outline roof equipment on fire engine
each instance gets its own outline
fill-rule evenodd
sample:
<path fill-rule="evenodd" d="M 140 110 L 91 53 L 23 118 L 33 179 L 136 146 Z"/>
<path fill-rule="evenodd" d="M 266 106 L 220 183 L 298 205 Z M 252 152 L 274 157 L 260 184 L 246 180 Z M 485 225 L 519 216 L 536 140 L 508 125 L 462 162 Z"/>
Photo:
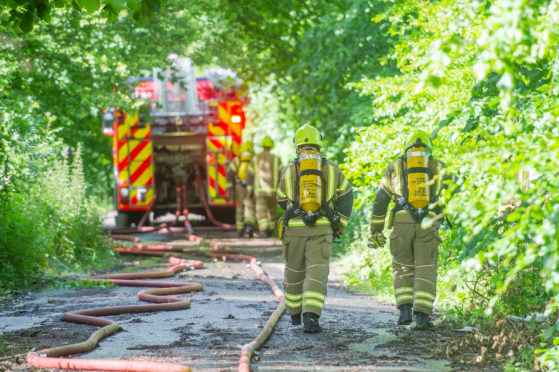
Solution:
<path fill-rule="evenodd" d="M 157 98 L 157 104 L 154 108 L 153 116 L 176 116 L 201 115 L 199 104 L 196 81 L 193 62 L 190 58 L 180 58 L 176 57 L 168 59 L 172 61 L 172 66 L 164 70 L 157 68 L 153 68 L 153 79 L 155 87 L 155 94 Z"/>

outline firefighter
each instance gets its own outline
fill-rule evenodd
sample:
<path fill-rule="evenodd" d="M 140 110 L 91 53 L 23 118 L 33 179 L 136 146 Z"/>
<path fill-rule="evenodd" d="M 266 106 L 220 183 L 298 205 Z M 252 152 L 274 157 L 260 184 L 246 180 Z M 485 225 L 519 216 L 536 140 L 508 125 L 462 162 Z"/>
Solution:
<path fill-rule="evenodd" d="M 351 186 L 337 165 L 325 159 L 320 152 L 322 144 L 321 135 L 315 127 L 305 124 L 296 131 L 294 138 L 297 157 L 282 170 L 277 196 L 278 205 L 286 211 L 278 226 L 283 245 L 283 253 L 285 262 L 284 285 L 286 304 L 293 325 L 300 325 L 302 313 L 304 332 L 311 333 L 321 332 L 321 327 L 318 320 L 322 312 L 326 295 L 329 270 L 329 262 L 333 239 L 342 234 L 351 214 L 353 202 L 353 194 Z"/>
<path fill-rule="evenodd" d="M 280 173 L 282 168 L 281 160 L 270 152 L 274 145 L 273 141 L 268 135 L 262 139 L 261 145 L 263 149 L 261 153 L 253 158 L 248 169 L 248 176 L 249 192 L 254 195 L 255 200 L 256 218 L 261 237 L 266 238 L 271 236 L 276 223 L 276 195 Z"/>
<path fill-rule="evenodd" d="M 429 329 L 434 326 L 429 320 L 436 294 L 438 247 L 440 242 L 439 229 L 443 208 L 438 199 L 443 187 L 443 163 L 432 156 L 431 151 L 432 147 L 429 135 L 421 130 L 415 130 L 408 138 L 405 144 L 404 154 L 388 165 L 375 196 L 370 227 L 370 248 L 384 247 L 386 240 L 383 231 L 389 203 L 392 199 L 395 205 L 390 214 L 388 227 L 394 229 L 390 235 L 390 250 L 393 257 L 392 262 L 396 305 L 400 312 L 398 324 L 403 325 L 412 323 L 412 309 L 416 319 L 416 329 Z M 432 222 L 422 225 L 426 217 Z"/>
<path fill-rule="evenodd" d="M 248 187 L 247 181 L 249 164 L 253 156 L 253 142 L 247 141 L 241 145 L 240 151 L 240 155 L 234 158 L 227 169 L 226 182 L 226 186 L 230 195 L 233 195 L 236 202 L 236 225 L 238 237 L 242 237 L 245 234 L 252 238 L 253 226 L 255 222 L 254 212 L 254 204 L 247 189 Z"/>

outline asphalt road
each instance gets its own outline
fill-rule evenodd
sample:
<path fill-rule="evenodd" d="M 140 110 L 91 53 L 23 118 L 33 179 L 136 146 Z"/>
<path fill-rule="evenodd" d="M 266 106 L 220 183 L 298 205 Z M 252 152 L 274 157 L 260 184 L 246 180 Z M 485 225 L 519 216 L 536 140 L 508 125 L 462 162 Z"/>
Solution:
<path fill-rule="evenodd" d="M 91 352 L 73 357 L 92 359 L 127 359 L 172 362 L 189 366 L 195 371 L 236 371 L 241 347 L 257 336 L 277 304 L 268 286 L 258 280 L 245 263 L 204 259 L 206 268 L 181 273 L 168 280 L 202 282 L 204 290 L 192 294 L 192 303 L 189 309 L 176 311 L 110 316 L 123 328 L 120 332 L 105 339 Z M 401 371 L 494 370 L 462 366 L 451 366 L 449 361 L 423 358 L 438 342 L 437 332 L 417 331 L 403 327 L 395 327 L 397 313 L 392 305 L 378 303 L 370 296 L 352 292 L 342 286 L 333 262 L 325 308 L 321 320 L 324 332 L 317 334 L 305 334 L 300 326 L 292 326 L 288 315 L 284 314 L 271 337 L 252 363 L 254 371 L 290 370 L 295 371 Z M 69 323 L 62 320 L 63 312 L 92 307 L 141 304 L 136 295 L 140 288 L 129 287 L 59 289 L 32 293 L 5 303 L 0 311 L 1 344 L 8 345 L 3 355 L 14 355 L 34 348 L 39 349 L 83 341 L 97 328 L 93 326 Z M 259 240 L 241 240 L 233 238 L 233 233 L 208 233 L 217 241 L 257 257 L 262 261 L 262 267 L 281 288 L 283 270 L 279 241 L 273 239 Z M 142 258 L 127 256 L 125 271 L 164 270 L 168 265 L 163 258 Z M 176 236 L 150 234 L 142 236 L 143 240 L 170 240 L 176 246 L 193 247 L 193 243 Z M 23 358 L 0 361 L 0 370 L 39 371 L 21 363 Z"/>

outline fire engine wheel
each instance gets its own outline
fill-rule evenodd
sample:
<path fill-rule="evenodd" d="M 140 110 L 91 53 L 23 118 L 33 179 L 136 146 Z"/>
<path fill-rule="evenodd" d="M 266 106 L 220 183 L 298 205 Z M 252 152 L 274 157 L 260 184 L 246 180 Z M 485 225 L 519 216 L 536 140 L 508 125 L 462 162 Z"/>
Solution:
<path fill-rule="evenodd" d="M 234 224 L 235 222 L 235 208 L 229 207 L 210 207 L 211 211 L 213 215 L 217 220 L 225 223 Z"/>
<path fill-rule="evenodd" d="M 137 226 L 142 218 L 145 212 L 143 211 L 120 211 L 118 212 L 117 221 L 117 226 L 120 227 L 128 227 L 134 224 Z"/>

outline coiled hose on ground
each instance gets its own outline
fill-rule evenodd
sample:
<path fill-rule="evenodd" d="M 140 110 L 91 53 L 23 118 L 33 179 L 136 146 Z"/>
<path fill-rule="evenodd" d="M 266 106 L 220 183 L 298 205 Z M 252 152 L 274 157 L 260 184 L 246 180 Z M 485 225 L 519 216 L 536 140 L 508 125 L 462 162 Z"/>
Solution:
<path fill-rule="evenodd" d="M 165 271 L 93 276 L 92 281 L 108 280 L 113 284 L 125 286 L 140 286 L 163 287 L 159 289 L 143 290 L 138 293 L 138 298 L 143 301 L 156 303 L 149 305 L 137 305 L 87 309 L 64 313 L 64 319 L 71 322 L 90 324 L 104 327 L 91 334 L 87 341 L 80 343 L 41 350 L 37 353 L 29 353 L 27 363 L 36 367 L 65 369 L 146 372 L 160 372 L 191 371 L 190 367 L 176 364 L 139 361 L 83 359 L 58 358 L 62 356 L 90 351 L 104 338 L 118 331 L 119 323 L 99 317 L 124 313 L 179 310 L 190 307 L 190 298 L 182 299 L 168 295 L 192 292 L 202 290 L 202 284 L 194 282 L 168 282 L 132 280 L 143 278 L 159 278 L 172 276 L 179 271 L 204 267 L 201 261 L 169 257 L 169 263 L 174 265 Z M 261 348 L 270 336 L 285 309 L 284 295 L 277 285 L 265 273 L 255 257 L 221 252 L 207 253 L 210 258 L 220 258 L 247 261 L 260 280 L 268 284 L 279 302 L 278 306 L 258 336 L 251 342 L 243 346 L 238 365 L 238 372 L 250 372 L 250 364 L 253 353 Z M 161 256 L 178 249 L 168 245 L 141 245 L 138 238 L 120 237 L 118 239 L 135 242 L 135 248 L 115 248 L 116 251 L 126 254 L 145 254 Z M 188 239 L 202 245 L 204 239 L 190 234 Z M 216 243 L 210 243 L 210 247 L 215 250 L 227 248 Z"/>

